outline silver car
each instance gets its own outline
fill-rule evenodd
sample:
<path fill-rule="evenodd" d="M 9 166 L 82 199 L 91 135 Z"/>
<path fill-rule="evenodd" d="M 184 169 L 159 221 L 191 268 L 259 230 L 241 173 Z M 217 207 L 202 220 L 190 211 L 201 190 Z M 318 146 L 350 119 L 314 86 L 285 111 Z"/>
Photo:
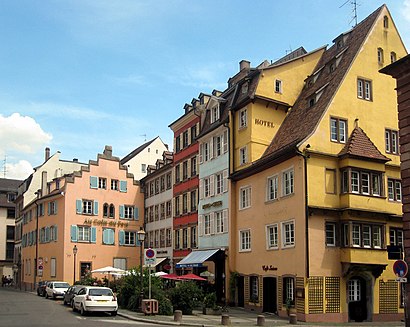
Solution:
<path fill-rule="evenodd" d="M 64 295 L 67 290 L 70 286 L 67 282 L 59 281 L 52 281 L 47 283 L 45 296 L 46 298 L 53 297 L 51 298 L 55 299 L 58 297 L 64 297 Z"/>
<path fill-rule="evenodd" d="M 117 299 L 111 289 L 107 287 L 89 286 L 85 286 L 74 296 L 72 308 L 74 312 L 75 311 L 79 310 L 82 316 L 89 312 L 110 312 L 112 316 L 117 315 L 118 308 Z"/>

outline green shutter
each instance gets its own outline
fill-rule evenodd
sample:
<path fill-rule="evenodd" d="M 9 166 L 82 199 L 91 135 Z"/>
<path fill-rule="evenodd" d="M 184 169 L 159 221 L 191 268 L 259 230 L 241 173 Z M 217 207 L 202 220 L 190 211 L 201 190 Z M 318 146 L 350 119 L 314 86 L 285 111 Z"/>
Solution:
<path fill-rule="evenodd" d="M 121 179 L 120 184 L 120 192 L 125 192 L 123 193 L 127 192 L 127 181 L 122 181 Z"/>
<path fill-rule="evenodd" d="M 139 208 L 135 206 L 134 207 L 134 220 L 138 220 L 139 218 Z"/>
<path fill-rule="evenodd" d="M 78 229 L 77 225 L 71 225 L 71 229 L 70 231 L 71 237 L 71 241 L 73 242 L 77 242 L 77 233 Z"/>
<path fill-rule="evenodd" d="M 120 205 L 119 208 L 119 216 L 122 220 L 124 217 L 124 205 Z"/>
<path fill-rule="evenodd" d="M 76 202 L 76 212 L 77 214 L 81 214 L 82 212 L 82 201 L 81 199 L 77 199 Z"/>
<path fill-rule="evenodd" d="M 98 215 L 98 201 L 94 201 L 93 207 L 94 215 Z"/>
<path fill-rule="evenodd" d="M 120 230 L 119 233 L 119 245 L 124 245 L 125 241 L 125 234 L 124 230 Z"/>
<path fill-rule="evenodd" d="M 51 209 L 51 204 L 52 203 L 48 202 L 48 215 L 50 215 Z"/>
<path fill-rule="evenodd" d="M 54 214 L 57 214 L 58 210 L 58 206 L 57 203 L 58 205 L 57 201 L 54 201 L 55 210 Z"/>
<path fill-rule="evenodd" d="M 58 237 L 58 228 L 57 227 L 59 226 L 55 225 L 54 226 L 54 241 L 57 241 Z"/>
<path fill-rule="evenodd" d="M 96 243 L 96 227 L 91 227 L 91 238 L 90 242 L 92 243 Z"/>
<path fill-rule="evenodd" d="M 90 176 L 90 188 L 95 189 L 99 188 L 98 187 L 98 177 L 94 176 Z"/>
<path fill-rule="evenodd" d="M 46 237 L 46 242 L 50 242 L 50 227 L 46 227 L 45 232 L 45 236 L 46 234 L 45 239 Z"/>

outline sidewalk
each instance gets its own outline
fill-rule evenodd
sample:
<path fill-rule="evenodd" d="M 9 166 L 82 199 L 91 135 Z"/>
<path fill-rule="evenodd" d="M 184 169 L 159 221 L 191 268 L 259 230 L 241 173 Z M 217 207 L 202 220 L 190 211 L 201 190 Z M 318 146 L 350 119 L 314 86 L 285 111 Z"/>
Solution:
<path fill-rule="evenodd" d="M 198 311 L 194 311 L 192 315 L 183 315 L 181 323 L 174 322 L 174 316 L 163 316 L 159 315 L 145 316 L 144 314 L 122 309 L 118 309 L 118 315 L 128 319 L 143 322 L 179 326 L 191 326 L 196 327 L 221 326 L 221 315 L 205 315 Z M 257 317 L 261 314 L 253 312 L 247 311 L 240 308 L 229 308 L 227 313 L 230 318 L 231 326 L 249 327 L 257 325 Z M 325 327 L 348 326 L 364 326 L 368 327 L 373 326 L 400 327 L 405 326 L 404 322 L 374 322 L 352 323 L 340 323 L 336 324 L 322 323 L 310 323 L 298 322 L 297 325 L 308 327 L 318 326 Z M 290 326 L 288 319 L 281 318 L 274 315 L 262 314 L 265 318 L 265 327 L 276 326 Z"/>

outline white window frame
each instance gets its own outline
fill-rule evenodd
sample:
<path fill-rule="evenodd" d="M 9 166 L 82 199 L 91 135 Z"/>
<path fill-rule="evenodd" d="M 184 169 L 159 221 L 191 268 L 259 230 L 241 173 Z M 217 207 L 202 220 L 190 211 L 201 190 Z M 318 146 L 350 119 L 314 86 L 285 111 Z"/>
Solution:
<path fill-rule="evenodd" d="M 239 230 L 239 252 L 247 252 L 251 251 L 251 233 L 250 229 Z"/>
<path fill-rule="evenodd" d="M 274 175 L 267 178 L 266 191 L 266 200 L 269 201 L 277 200 L 278 198 L 278 190 L 279 180 L 278 175 Z"/>
<path fill-rule="evenodd" d="M 219 105 L 217 105 L 213 107 L 211 109 L 211 124 L 219 120 Z"/>
<path fill-rule="evenodd" d="M 222 194 L 224 191 L 224 181 L 223 172 L 220 172 L 215 174 L 215 194 Z"/>
<path fill-rule="evenodd" d="M 279 247 L 279 229 L 278 224 L 271 224 L 266 226 L 266 246 L 267 250 L 278 249 Z"/>
<path fill-rule="evenodd" d="M 287 248 L 294 247 L 295 245 L 295 220 L 289 220 L 287 221 L 281 222 L 281 226 L 282 238 L 281 236 L 282 242 L 282 248 Z"/>
<path fill-rule="evenodd" d="M 294 169 L 292 168 L 282 172 L 282 194 L 283 196 L 287 196 L 293 194 L 294 192 Z"/>
<path fill-rule="evenodd" d="M 275 81 L 275 93 L 279 93 L 282 94 L 282 81 L 277 79 Z"/>
<path fill-rule="evenodd" d="M 129 245 L 133 246 L 136 245 L 136 232 L 134 231 L 124 231 L 124 245 Z"/>
<path fill-rule="evenodd" d="M 77 238 L 78 242 L 90 242 L 91 240 L 91 227 L 89 226 L 77 226 L 78 230 L 77 234 Z"/>
<path fill-rule="evenodd" d="M 247 108 L 242 108 L 244 109 L 239 110 L 238 115 L 238 129 L 242 129 L 247 127 Z"/>
<path fill-rule="evenodd" d="M 57 259 L 55 257 L 51 257 L 50 260 L 50 277 L 56 277 L 57 267 Z"/>
<path fill-rule="evenodd" d="M 331 247 L 335 247 L 336 245 L 336 223 L 332 222 L 326 222 L 325 225 L 325 242 L 326 246 Z M 329 234 L 330 232 L 331 234 L 331 235 Z"/>
<path fill-rule="evenodd" d="M 244 165 L 248 163 L 247 145 L 239 149 L 239 163 L 240 165 Z"/>
<path fill-rule="evenodd" d="M 134 206 L 126 205 L 124 205 L 124 219 L 133 220 L 134 218 Z M 156 220 L 158 220 L 157 218 Z"/>
<path fill-rule="evenodd" d="M 101 189 L 106 189 L 107 187 L 107 179 L 105 178 L 99 177 L 98 180 L 98 188 Z"/>
<path fill-rule="evenodd" d="M 243 210 L 251 207 L 251 186 L 247 185 L 240 188 L 239 193 L 239 210 Z"/>
<path fill-rule="evenodd" d="M 93 213 L 93 201 L 91 200 L 82 200 L 82 214 L 88 215 L 92 215 Z"/>

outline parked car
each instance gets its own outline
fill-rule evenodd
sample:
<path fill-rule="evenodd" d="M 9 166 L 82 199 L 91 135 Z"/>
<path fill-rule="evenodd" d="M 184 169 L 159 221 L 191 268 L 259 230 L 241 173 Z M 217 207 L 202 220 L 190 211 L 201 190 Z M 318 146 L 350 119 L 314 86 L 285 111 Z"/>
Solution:
<path fill-rule="evenodd" d="M 75 295 L 77 295 L 80 290 L 86 286 L 83 285 L 72 285 L 74 286 L 70 286 L 63 296 L 64 305 L 70 304 L 68 305 L 72 306 L 72 302 Z"/>
<path fill-rule="evenodd" d="M 49 282 L 47 281 L 40 281 L 37 286 L 37 295 L 40 296 L 44 297 L 46 292 L 46 284 Z"/>
<path fill-rule="evenodd" d="M 110 312 L 112 316 L 117 315 L 118 306 L 116 297 L 110 288 L 106 287 L 90 286 L 85 286 L 74 296 L 72 308 L 74 312 L 75 311 L 79 310 L 82 316 L 89 312 Z"/>
<path fill-rule="evenodd" d="M 65 293 L 68 289 L 70 286 L 67 282 L 59 281 L 52 281 L 47 283 L 45 296 L 46 298 L 53 297 L 51 298 L 55 299 L 58 297 L 63 297 Z"/>

